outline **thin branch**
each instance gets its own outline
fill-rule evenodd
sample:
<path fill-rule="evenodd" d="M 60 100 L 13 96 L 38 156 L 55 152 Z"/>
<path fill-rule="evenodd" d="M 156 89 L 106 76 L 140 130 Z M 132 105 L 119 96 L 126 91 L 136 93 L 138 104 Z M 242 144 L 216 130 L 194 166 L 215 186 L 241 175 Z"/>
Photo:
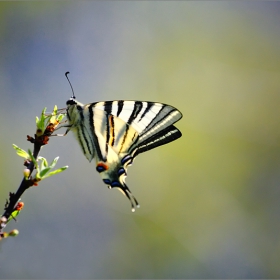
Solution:
<path fill-rule="evenodd" d="M 16 193 L 12 193 L 10 194 L 9 203 L 5 210 L 4 214 L 1 216 L 7 219 L 8 219 L 16 206 L 17 202 L 18 202 L 22 195 L 32 184 L 30 184 L 30 180 L 25 180 L 27 179 L 23 178 L 21 183 Z M 36 160 L 41 149 L 42 145 L 37 142 L 34 143 L 34 148 L 33 155 Z M 27 169 L 31 170 L 30 171 L 30 175 L 31 175 L 34 169 L 34 164 L 31 160 L 27 166 Z M 0 233 L 1 235 L 2 226 L 0 223 Z"/>
<path fill-rule="evenodd" d="M 42 146 L 48 144 L 49 138 L 53 133 L 56 129 L 58 125 L 63 117 L 62 115 L 58 115 L 57 118 L 58 119 L 50 117 L 47 126 L 43 128 L 46 117 L 45 119 L 44 115 L 45 109 L 44 108 L 41 118 L 36 120 L 37 125 L 37 129 L 36 133 L 34 137 L 27 136 L 28 141 L 34 144 L 33 149 L 33 159 L 26 160 L 24 165 L 26 166 L 28 177 L 23 178 L 19 187 L 15 194 L 10 192 L 10 196 L 5 206 L 5 211 L 0 220 L 0 240 L 4 235 L 3 231 L 6 226 L 9 219 L 16 208 L 20 199 L 24 192 L 32 186 L 37 185 L 38 181 L 44 178 L 37 177 L 33 179 L 31 175 L 35 168 L 34 162 L 36 163 L 39 154 Z"/>

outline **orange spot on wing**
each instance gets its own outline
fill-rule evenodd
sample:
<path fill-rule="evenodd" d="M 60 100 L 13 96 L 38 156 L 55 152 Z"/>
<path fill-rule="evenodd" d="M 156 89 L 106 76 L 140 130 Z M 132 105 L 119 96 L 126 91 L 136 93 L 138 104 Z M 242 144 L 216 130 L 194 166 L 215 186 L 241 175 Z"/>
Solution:
<path fill-rule="evenodd" d="M 108 170 L 109 166 L 108 168 L 108 164 L 107 166 L 104 162 L 99 162 L 97 165 L 97 167 L 102 167 L 106 170 Z"/>

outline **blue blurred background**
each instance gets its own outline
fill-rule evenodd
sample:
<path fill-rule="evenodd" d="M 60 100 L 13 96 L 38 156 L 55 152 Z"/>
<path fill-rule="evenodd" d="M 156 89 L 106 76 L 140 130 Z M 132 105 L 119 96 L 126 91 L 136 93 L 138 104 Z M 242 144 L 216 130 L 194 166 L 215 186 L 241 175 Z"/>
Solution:
<path fill-rule="evenodd" d="M 70 70 L 70 78 L 78 100 L 84 103 L 107 100 L 123 99 L 156 101 L 170 104 L 178 108 L 185 116 L 176 124 L 184 136 L 179 140 L 139 156 L 131 168 L 126 182 L 142 206 L 131 214 L 129 201 L 116 190 L 108 190 L 95 170 L 95 163 L 89 164 L 72 135 L 52 138 L 49 145 L 44 147 L 41 154 L 49 160 L 60 155 L 58 166 L 70 165 L 68 170 L 43 182 L 25 193 L 22 198 L 26 206 L 16 222 L 10 222 L 8 229 L 18 228 L 20 236 L 2 241 L 0 247 L 0 278 L 7 278 L 264 278 L 280 278 L 280 130 L 279 126 L 280 82 L 280 2 L 162 2 L 158 1 L 128 2 L 43 1 L 39 2 L 0 2 L 0 50 L 0 86 L 1 90 L 0 115 L 1 180 L 0 201 L 3 208 L 9 191 L 16 191 L 22 177 L 23 163 L 12 148 L 13 143 L 25 149 L 33 147 L 26 140 L 26 134 L 33 135 L 35 131 L 35 118 L 45 106 L 50 112 L 55 104 L 62 109 L 72 92 L 63 74 Z"/>

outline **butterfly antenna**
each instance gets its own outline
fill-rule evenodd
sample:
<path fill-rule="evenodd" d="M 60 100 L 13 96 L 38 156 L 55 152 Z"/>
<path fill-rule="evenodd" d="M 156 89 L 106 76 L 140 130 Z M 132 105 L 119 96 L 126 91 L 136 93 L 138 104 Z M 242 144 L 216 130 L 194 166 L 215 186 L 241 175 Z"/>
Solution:
<path fill-rule="evenodd" d="M 66 77 L 69 83 L 72 90 L 73 95 L 72 96 L 71 98 L 76 99 L 75 94 L 74 96 L 74 91 L 71 83 L 68 77 L 68 73 L 69 75 L 70 73 L 68 70 L 65 74 Z"/>

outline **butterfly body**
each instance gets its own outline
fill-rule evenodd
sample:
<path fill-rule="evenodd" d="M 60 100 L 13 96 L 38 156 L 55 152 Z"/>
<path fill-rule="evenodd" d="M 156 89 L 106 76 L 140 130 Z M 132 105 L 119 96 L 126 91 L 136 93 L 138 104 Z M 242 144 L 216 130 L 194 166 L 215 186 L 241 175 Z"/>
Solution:
<path fill-rule="evenodd" d="M 67 118 L 69 123 L 69 127 L 66 133 L 70 130 L 74 132 L 84 154 L 90 162 L 94 157 L 96 161 L 96 170 L 101 176 L 105 184 L 110 188 L 117 188 L 125 194 L 131 202 L 133 212 L 134 206 L 138 206 L 138 202 L 132 194 L 125 183 L 125 179 L 128 166 L 132 164 L 135 157 L 141 153 L 175 140 L 181 137 L 181 133 L 173 124 L 181 118 L 182 114 L 175 108 L 169 105 L 154 102 L 140 101 L 128 101 L 120 100 L 99 102 L 83 105 L 73 97 L 67 101 Z"/>

